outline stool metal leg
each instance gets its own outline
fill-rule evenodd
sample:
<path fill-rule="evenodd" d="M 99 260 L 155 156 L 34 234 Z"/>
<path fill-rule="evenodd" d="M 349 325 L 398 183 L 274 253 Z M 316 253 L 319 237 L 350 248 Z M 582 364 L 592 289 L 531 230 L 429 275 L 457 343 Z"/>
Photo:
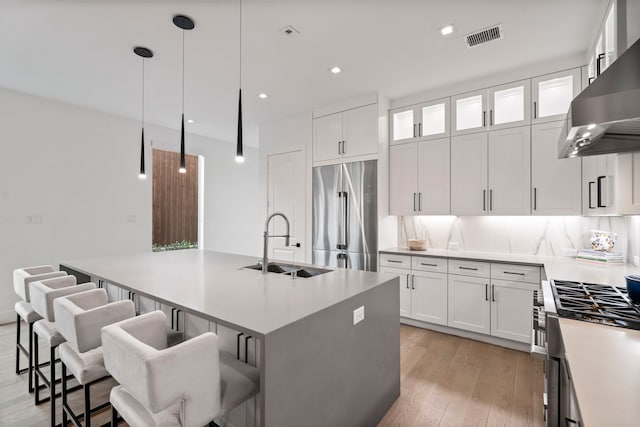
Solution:
<path fill-rule="evenodd" d="M 55 420 L 56 416 L 55 397 L 56 397 L 55 390 L 56 379 L 55 378 L 55 347 L 51 346 L 50 349 L 50 379 L 49 377 L 50 385 L 50 409 L 51 423 L 51 427 L 55 427 L 56 425 Z"/>
<path fill-rule="evenodd" d="M 62 414 L 62 427 L 66 427 L 68 423 L 68 419 L 66 410 L 67 402 L 67 391 L 66 370 L 66 366 L 63 361 L 61 364 L 61 374 L 62 372 L 61 378 L 62 382 L 61 386 Z"/>
<path fill-rule="evenodd" d="M 20 332 L 21 320 L 20 316 L 16 313 L 16 319 L 17 317 L 16 324 L 16 365 L 15 370 L 16 374 L 20 374 Z"/>
<path fill-rule="evenodd" d="M 118 423 L 118 414 L 116 408 L 112 406 L 111 409 L 111 427 L 117 427 Z"/>
<path fill-rule="evenodd" d="M 91 425 L 91 416 L 90 395 L 90 391 L 89 384 L 85 384 L 84 387 L 84 413 L 85 427 L 90 427 Z"/>
<path fill-rule="evenodd" d="M 34 336 L 33 329 L 33 322 L 29 322 L 29 336 L 28 353 L 29 362 L 28 373 L 29 377 L 28 381 L 29 385 L 29 391 L 31 394 L 34 390 L 33 382 L 34 372 L 34 357 L 33 340 Z"/>

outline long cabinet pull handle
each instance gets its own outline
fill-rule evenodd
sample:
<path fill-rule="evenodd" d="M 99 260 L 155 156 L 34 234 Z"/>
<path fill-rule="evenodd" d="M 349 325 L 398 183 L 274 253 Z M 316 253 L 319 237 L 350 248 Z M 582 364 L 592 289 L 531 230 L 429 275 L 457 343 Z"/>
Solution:
<path fill-rule="evenodd" d="M 533 107 L 534 119 L 538 118 L 537 117 L 537 101 L 534 101 L 533 103 Z"/>
<path fill-rule="evenodd" d="M 413 210 L 414 212 L 417 211 L 416 206 L 416 197 L 417 193 L 414 192 L 413 195 Z"/>
<path fill-rule="evenodd" d="M 488 284 L 485 284 L 485 300 L 487 301 L 489 300 L 488 295 Z"/>
<path fill-rule="evenodd" d="M 422 199 L 421 194 L 423 193 L 419 192 L 418 195 L 418 210 L 421 211 L 422 211 Z"/>
<path fill-rule="evenodd" d="M 483 197 L 482 195 L 483 203 L 483 211 L 486 211 L 486 189 L 481 190 L 483 191 Z"/>
<path fill-rule="evenodd" d="M 603 53 L 597 55 L 596 66 L 597 71 L 596 72 L 596 76 L 599 76 L 601 73 L 601 67 L 602 69 L 601 62 L 603 58 L 604 60 L 605 54 Z"/>
<path fill-rule="evenodd" d="M 421 137 L 422 137 L 422 123 L 418 123 L 418 136 Z"/>
<path fill-rule="evenodd" d="M 412 280 L 412 285 L 411 289 L 413 289 L 414 291 L 415 287 L 415 275 L 412 275 L 411 278 L 412 278 L 411 282 Z"/>
<path fill-rule="evenodd" d="M 481 126 L 486 127 L 486 111 L 483 110 L 483 125 Z"/>
<path fill-rule="evenodd" d="M 346 154 L 346 140 L 343 140 L 342 143 L 342 154 Z"/>
<path fill-rule="evenodd" d="M 493 191 L 491 188 L 489 191 L 489 210 L 492 211 L 493 209 L 493 205 L 492 203 L 493 199 L 492 194 L 493 196 Z"/>
<path fill-rule="evenodd" d="M 338 154 L 342 154 L 341 151 L 341 141 L 338 141 Z"/>
<path fill-rule="evenodd" d="M 515 272 L 503 271 L 504 274 L 516 275 L 525 276 L 525 273 L 519 272 Z"/>
<path fill-rule="evenodd" d="M 605 176 L 600 176 L 598 177 L 597 178 L 597 207 L 599 208 L 604 207 L 602 208 L 607 207 L 603 202 L 602 191 L 602 181 L 607 177 Z"/>
<path fill-rule="evenodd" d="M 492 285 L 492 302 L 495 302 L 495 285 Z"/>
<path fill-rule="evenodd" d="M 534 187 L 533 207 L 534 210 L 537 210 L 537 189 L 538 188 Z"/>
<path fill-rule="evenodd" d="M 491 108 L 490 113 L 490 126 L 493 126 L 493 111 Z"/>
<path fill-rule="evenodd" d="M 595 183 L 595 181 L 589 181 L 588 184 L 588 207 L 589 209 L 593 209 L 596 207 L 592 206 L 592 185 L 596 184 Z"/>
<path fill-rule="evenodd" d="M 413 124 L 413 136 L 415 139 L 417 135 L 416 134 L 416 124 Z"/>
<path fill-rule="evenodd" d="M 479 269 L 474 267 L 469 267 L 459 266 L 459 269 L 466 270 L 476 271 Z"/>
<path fill-rule="evenodd" d="M 410 289 L 409 286 L 410 274 L 405 275 L 407 276 L 406 288 L 409 289 Z"/>

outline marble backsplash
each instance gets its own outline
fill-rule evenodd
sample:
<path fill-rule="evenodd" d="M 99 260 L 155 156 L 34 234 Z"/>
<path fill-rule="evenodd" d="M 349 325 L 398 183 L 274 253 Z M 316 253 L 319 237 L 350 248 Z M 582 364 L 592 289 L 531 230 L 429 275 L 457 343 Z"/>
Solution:
<path fill-rule="evenodd" d="M 574 250 L 588 248 L 592 230 L 600 230 L 614 232 L 618 235 L 614 251 L 622 251 L 627 257 L 629 262 L 633 262 L 633 254 L 640 252 L 640 240 L 637 236 L 640 231 L 640 217 L 583 217 L 575 216 L 559 217 L 553 216 L 545 217 L 531 216 L 527 217 L 487 216 L 467 217 L 445 216 L 407 216 L 398 218 L 398 247 L 407 247 L 407 239 L 425 239 L 428 248 L 450 249 L 536 255 L 567 255 L 566 250 Z"/>

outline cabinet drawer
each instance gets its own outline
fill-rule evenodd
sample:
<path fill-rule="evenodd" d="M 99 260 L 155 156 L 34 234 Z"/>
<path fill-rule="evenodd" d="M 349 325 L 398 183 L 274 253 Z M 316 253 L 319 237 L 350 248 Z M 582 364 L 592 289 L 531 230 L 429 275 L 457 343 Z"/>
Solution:
<path fill-rule="evenodd" d="M 402 255 L 388 254 L 384 253 L 380 255 L 380 265 L 389 267 L 400 268 L 411 269 L 411 256 L 406 255 Z"/>
<path fill-rule="evenodd" d="M 456 274 L 469 276 L 482 277 L 486 278 L 490 277 L 490 263 L 453 259 L 448 260 L 448 272 L 451 274 Z"/>
<path fill-rule="evenodd" d="M 441 258 L 437 258 L 417 256 L 411 256 L 411 267 L 413 270 L 438 272 L 443 273 L 447 273 L 447 259 Z"/>
<path fill-rule="evenodd" d="M 540 271 L 540 267 L 534 266 L 495 263 L 491 263 L 491 278 L 512 281 L 516 281 L 539 284 L 541 280 Z"/>

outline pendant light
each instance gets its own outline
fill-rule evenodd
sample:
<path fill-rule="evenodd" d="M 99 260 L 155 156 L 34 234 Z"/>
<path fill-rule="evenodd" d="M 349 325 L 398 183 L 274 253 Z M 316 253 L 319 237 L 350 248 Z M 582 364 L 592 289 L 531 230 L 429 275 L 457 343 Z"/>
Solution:
<path fill-rule="evenodd" d="M 192 19 L 183 15 L 177 15 L 173 17 L 173 22 L 178 28 L 182 29 L 182 79 L 182 105 L 181 128 L 181 137 L 180 160 L 179 173 L 186 173 L 185 150 L 185 139 L 184 116 L 184 62 L 185 30 L 191 30 L 195 28 L 195 25 Z"/>
<path fill-rule="evenodd" d="M 147 48 L 138 46 L 133 49 L 134 53 L 142 58 L 142 93 L 141 126 L 141 141 L 140 162 L 139 179 L 146 179 L 145 166 L 144 127 L 144 110 L 145 80 L 144 67 L 145 59 L 153 57 L 152 51 Z"/>
<path fill-rule="evenodd" d="M 242 0 L 239 0 L 239 96 L 238 109 L 237 132 L 237 143 L 236 162 L 240 163 L 244 162 L 243 150 L 242 117 L 242 91 L 241 87 L 242 83 Z"/>

